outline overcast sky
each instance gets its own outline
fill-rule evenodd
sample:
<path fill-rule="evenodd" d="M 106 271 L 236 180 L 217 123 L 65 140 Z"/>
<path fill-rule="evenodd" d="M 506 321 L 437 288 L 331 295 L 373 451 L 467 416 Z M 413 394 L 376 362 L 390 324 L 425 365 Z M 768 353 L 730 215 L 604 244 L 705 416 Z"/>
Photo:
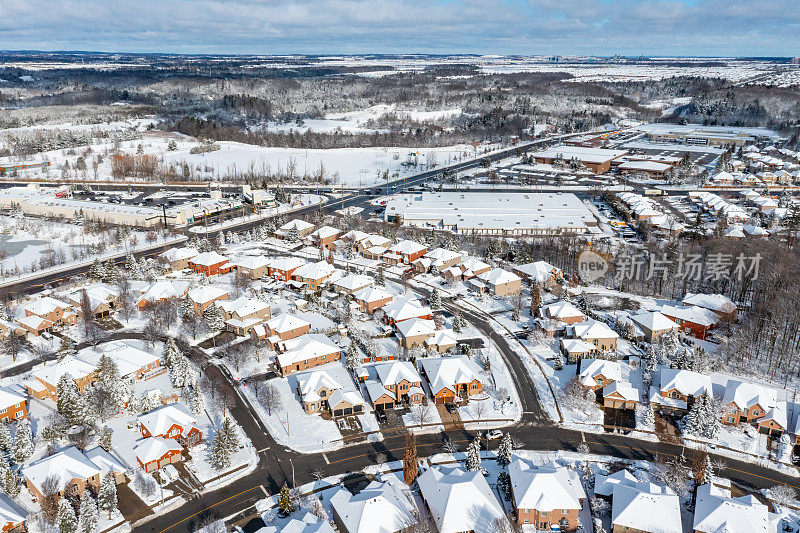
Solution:
<path fill-rule="evenodd" d="M 339 0 L 0 0 L 0 49 L 16 49 L 207 53 L 320 54 L 353 53 L 468 53 L 536 55 L 541 54 L 755 56 L 800 56 L 800 9 L 798 0 Z"/>

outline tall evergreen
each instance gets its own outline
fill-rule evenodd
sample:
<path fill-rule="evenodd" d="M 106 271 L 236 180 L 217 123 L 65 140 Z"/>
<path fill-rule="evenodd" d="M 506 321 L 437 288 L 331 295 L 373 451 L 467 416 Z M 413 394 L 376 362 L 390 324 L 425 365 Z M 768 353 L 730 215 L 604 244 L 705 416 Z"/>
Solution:
<path fill-rule="evenodd" d="M 480 452 L 481 448 L 480 441 L 479 437 L 477 437 L 468 445 L 466 462 L 466 466 L 469 471 L 476 471 L 480 470 L 481 466 L 481 457 Z"/>
<path fill-rule="evenodd" d="M 13 456 L 15 462 L 22 464 L 33 455 L 35 449 L 33 439 L 30 423 L 28 419 L 22 419 L 18 424 L 16 429 L 14 441 Z"/>
<path fill-rule="evenodd" d="M 56 519 L 56 524 L 60 533 L 77 533 L 78 523 L 74 510 L 68 499 L 62 498 L 59 502 L 58 507 L 58 511 Z"/>
<path fill-rule="evenodd" d="M 89 491 L 84 491 L 81 497 L 77 529 L 77 533 L 96 533 L 99 525 L 99 515 L 97 503 L 90 493 Z"/>
<path fill-rule="evenodd" d="M 81 413 L 80 400 L 78 390 L 74 380 L 70 377 L 68 373 L 64 373 L 60 378 L 56 388 L 56 410 L 65 417 L 72 423 L 78 422 Z"/>
<path fill-rule="evenodd" d="M 108 513 L 109 520 L 118 508 L 116 481 L 112 472 L 108 472 L 103 478 L 98 493 L 98 497 L 97 501 L 99 509 Z"/>
<path fill-rule="evenodd" d="M 500 467 L 505 468 L 510 464 L 512 456 L 513 445 L 510 433 L 506 432 L 502 438 L 497 451 L 497 463 Z"/>
<path fill-rule="evenodd" d="M 280 490 L 278 501 L 278 507 L 280 515 L 287 516 L 293 512 L 294 508 L 294 504 L 290 490 L 287 483 L 285 481 Z"/>

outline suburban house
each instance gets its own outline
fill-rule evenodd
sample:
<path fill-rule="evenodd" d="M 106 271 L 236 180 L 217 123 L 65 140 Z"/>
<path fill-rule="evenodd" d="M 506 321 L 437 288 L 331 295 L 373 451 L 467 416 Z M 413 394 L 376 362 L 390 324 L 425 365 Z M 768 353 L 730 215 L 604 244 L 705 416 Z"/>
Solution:
<path fill-rule="evenodd" d="M 264 323 L 267 340 L 274 348 L 280 342 L 296 338 L 309 333 L 311 326 L 310 322 L 290 313 L 283 313 L 274 317 Z"/>
<path fill-rule="evenodd" d="M 119 291 L 116 287 L 112 287 L 104 284 L 98 284 L 87 288 L 74 291 L 69 295 L 69 299 L 72 305 L 76 308 L 80 308 L 83 303 L 83 290 L 87 291 L 86 292 L 91 310 L 96 318 L 109 317 L 116 306 L 119 295 Z"/>
<path fill-rule="evenodd" d="M 542 317 L 568 324 L 574 324 L 583 322 L 584 316 L 580 310 L 572 304 L 566 301 L 560 301 L 540 307 L 539 311 Z"/>
<path fill-rule="evenodd" d="M 570 364 L 589 357 L 595 352 L 596 348 L 593 344 L 590 344 L 579 339 L 561 339 L 560 342 L 561 351 L 567 359 Z"/>
<path fill-rule="evenodd" d="M 283 281 L 287 281 L 291 280 L 294 273 L 298 268 L 306 264 L 306 261 L 300 258 L 292 256 L 286 256 L 274 259 L 268 263 L 268 275 L 276 279 Z"/>
<path fill-rule="evenodd" d="M 197 419 L 182 404 L 174 403 L 159 407 L 137 417 L 142 437 L 160 437 L 177 440 L 182 444 L 190 447 L 202 442 L 202 433 L 197 424 Z"/>
<path fill-rule="evenodd" d="M 323 370 L 302 373 L 297 376 L 297 388 L 301 399 L 303 410 L 308 414 L 313 414 L 329 410 L 329 405 L 328 400 L 334 391 L 341 389 L 342 385 L 337 382 L 329 373 Z"/>
<path fill-rule="evenodd" d="M 206 276 L 210 276 L 229 273 L 234 269 L 234 264 L 230 263 L 228 258 L 214 251 L 209 251 L 197 255 L 189 260 L 189 267 L 195 272 L 204 274 Z"/>
<path fill-rule="evenodd" d="M 367 288 L 372 286 L 374 282 L 373 278 L 360 274 L 349 274 L 332 283 L 333 289 L 337 292 L 348 295 L 353 294 Z"/>
<path fill-rule="evenodd" d="M 354 415 L 363 414 L 365 409 L 365 403 L 363 398 L 359 392 L 352 390 L 337 389 L 331 395 L 328 400 L 329 409 L 333 417 L 347 416 Z"/>
<path fill-rule="evenodd" d="M 423 256 L 431 261 L 431 267 L 435 267 L 439 272 L 443 272 L 446 269 L 460 264 L 461 260 L 461 253 L 443 248 L 436 248 L 436 249 L 429 251 Z"/>
<path fill-rule="evenodd" d="M 72 355 L 69 355 L 60 360 L 46 363 L 41 367 L 32 371 L 31 375 L 44 388 L 36 390 L 28 385 L 28 392 L 36 398 L 43 399 L 48 397 L 55 401 L 57 385 L 62 376 L 66 374 L 73 379 L 79 392 L 83 393 L 87 387 L 93 383 L 96 378 L 96 367 Z"/>
<path fill-rule="evenodd" d="M 391 265 L 410 264 L 417 259 L 423 256 L 428 251 L 425 246 L 410 240 L 402 240 L 388 248 L 381 257 L 381 260 Z"/>
<path fill-rule="evenodd" d="M 631 321 L 642 330 L 646 341 L 652 343 L 658 340 L 659 337 L 665 333 L 678 329 L 678 324 L 663 314 L 657 311 L 652 311 L 630 316 Z"/>
<path fill-rule="evenodd" d="M 462 274 L 462 279 L 467 280 L 491 270 L 491 266 L 473 257 L 467 257 L 462 260 L 461 266 Z"/>
<path fill-rule="evenodd" d="M 384 314 L 384 320 L 387 324 L 395 326 L 400 322 L 414 318 L 428 320 L 432 319 L 432 312 L 430 307 L 422 305 L 416 298 L 410 297 L 397 297 L 390 303 L 383 307 Z"/>
<path fill-rule="evenodd" d="M 330 226 L 322 226 L 308 235 L 308 240 L 315 246 L 320 247 L 331 248 L 333 243 L 345 232 Z"/>
<path fill-rule="evenodd" d="M 650 400 L 667 410 L 684 411 L 689 408 L 696 397 L 706 393 L 712 395 L 711 381 L 706 375 L 692 371 L 667 368 L 661 368 L 660 373 L 660 387 L 657 394 Z"/>
<path fill-rule="evenodd" d="M 380 253 L 376 259 L 380 259 L 380 255 L 388 249 L 391 244 L 391 240 L 389 238 L 379 235 L 368 235 L 367 237 L 359 241 L 357 244 L 359 251 L 363 252 L 369 250 L 374 250 L 374 253 L 378 253 L 380 249 Z"/>
<path fill-rule="evenodd" d="M 626 484 L 617 484 L 613 489 L 611 522 L 613 527 L 613 533 L 633 532 L 638 533 L 683 533 L 679 497 L 668 488 L 650 483 L 641 482 L 633 486 Z"/>
<path fill-rule="evenodd" d="M 222 312 L 225 322 L 227 330 L 241 336 L 250 335 L 254 328 L 270 319 L 270 305 L 262 300 L 243 296 L 233 300 L 221 300 L 216 304 Z"/>
<path fill-rule="evenodd" d="M 0 387 L 0 422 L 9 422 L 28 417 L 27 406 L 27 401 L 25 397 L 4 387 Z"/>
<path fill-rule="evenodd" d="M 575 337 L 595 346 L 599 351 L 615 351 L 617 348 L 617 343 L 619 335 L 606 324 L 599 321 L 588 321 L 572 325 Z"/>
<path fill-rule="evenodd" d="M 199 255 L 199 251 L 192 247 L 180 247 L 178 248 L 171 248 L 158 255 L 162 262 L 168 264 L 170 271 L 179 271 L 189 268 L 189 261 L 193 258 Z"/>
<path fill-rule="evenodd" d="M 435 403 L 440 404 L 454 403 L 457 397 L 464 400 L 481 392 L 482 385 L 479 378 L 480 370 L 477 365 L 464 356 L 450 356 L 448 357 L 424 358 L 420 359 L 421 370 L 429 384 L 434 397 Z"/>
<path fill-rule="evenodd" d="M 100 345 L 97 349 L 81 351 L 80 359 L 96 368 L 99 364 L 102 356 L 106 355 L 116 364 L 121 378 L 127 380 L 131 383 L 167 370 L 160 365 L 160 355 L 141 350 L 125 341 L 112 341 Z"/>
<path fill-rule="evenodd" d="M 580 359 L 578 367 L 579 371 L 578 376 L 582 385 L 594 391 L 597 391 L 615 382 L 622 381 L 622 372 L 621 363 L 617 361 L 594 359 Z"/>
<path fill-rule="evenodd" d="M 366 380 L 364 383 L 368 395 L 373 407 L 376 411 L 380 411 L 393 408 L 397 402 L 397 399 L 393 393 L 387 389 L 379 382 L 375 380 Z"/>
<path fill-rule="evenodd" d="M 150 285 L 144 293 L 137 299 L 136 304 L 138 310 L 142 310 L 149 305 L 153 305 L 163 301 L 168 301 L 183 298 L 186 294 L 190 286 L 190 282 L 176 280 L 172 281 L 166 280 L 157 281 Z"/>
<path fill-rule="evenodd" d="M 543 260 L 516 266 L 512 268 L 513 272 L 519 276 L 525 281 L 532 284 L 535 281 L 539 286 L 547 289 L 551 289 L 557 286 L 563 279 L 563 272 L 554 266 L 544 261 Z"/>
<path fill-rule="evenodd" d="M 45 332 L 50 333 L 53 331 L 54 325 L 51 321 L 35 315 L 19 317 L 16 320 L 16 324 L 15 329 L 34 336 L 39 336 Z"/>
<path fill-rule="evenodd" d="M 392 302 L 393 298 L 392 294 L 380 287 L 370 286 L 351 293 L 355 301 L 361 308 L 364 311 L 371 314 L 376 310 Z"/>
<path fill-rule="evenodd" d="M 218 301 L 228 300 L 229 296 L 228 292 L 220 287 L 211 285 L 207 285 L 198 287 L 188 292 L 188 297 L 193 305 L 196 316 L 202 316 L 211 304 Z"/>
<path fill-rule="evenodd" d="M 477 278 L 486 284 L 491 294 L 499 296 L 506 296 L 519 294 L 521 287 L 521 278 L 513 273 L 499 268 L 495 268 L 477 275 Z"/>
<path fill-rule="evenodd" d="M 150 437 L 145 439 L 135 446 L 133 450 L 139 465 L 145 472 L 149 473 L 157 470 L 169 464 L 177 463 L 183 461 L 182 450 L 182 446 L 173 439 L 160 437 Z"/>
<path fill-rule="evenodd" d="M 712 311 L 698 306 L 691 306 L 684 305 L 680 306 L 662 306 L 661 313 L 676 323 L 681 332 L 687 335 L 700 339 L 705 339 L 709 331 L 714 328 L 721 319 L 719 315 Z"/>
<path fill-rule="evenodd" d="M 770 410 L 778 405 L 776 390 L 762 385 L 730 379 L 726 385 L 723 402 L 722 424 L 737 425 L 741 423 L 754 423 L 760 418 L 764 417 Z"/>
<path fill-rule="evenodd" d="M 759 433 L 767 435 L 773 438 L 779 438 L 789 428 L 788 419 L 788 407 L 786 401 L 781 401 L 776 405 L 768 410 L 764 417 L 758 419 L 756 423 Z"/>
<path fill-rule="evenodd" d="M 305 264 L 294 270 L 292 278 L 297 281 L 304 284 L 307 289 L 312 290 L 316 290 L 331 277 L 335 270 L 335 267 L 326 261 L 317 261 L 319 262 Z"/>
<path fill-rule="evenodd" d="M 603 406 L 616 409 L 636 409 L 639 401 L 639 390 L 626 382 L 617 381 L 605 386 L 602 390 Z"/>
<path fill-rule="evenodd" d="M 319 518 L 310 512 L 306 512 L 300 519 L 296 518 L 290 519 L 284 526 L 274 525 L 265 526 L 259 529 L 257 533 L 336 533 L 328 521 Z"/>
<path fill-rule="evenodd" d="M 521 525 L 530 525 L 539 530 L 549 530 L 553 527 L 558 527 L 558 531 L 576 531 L 578 523 L 578 516 L 586 495 L 579 477 L 575 471 L 553 463 L 542 466 L 533 466 L 521 458 L 514 458 L 508 467 L 514 512 L 517 523 Z"/>
<path fill-rule="evenodd" d="M 638 479 L 626 469 L 622 469 L 610 474 L 603 474 L 599 473 L 595 475 L 594 484 L 594 494 L 602 498 L 610 500 L 613 495 L 614 487 L 619 484 L 625 484 L 633 487 L 639 483 Z"/>
<path fill-rule="evenodd" d="M 315 226 L 312 224 L 303 220 L 297 219 L 293 219 L 282 226 L 275 231 L 275 236 L 282 239 L 290 239 L 294 238 L 301 239 L 309 235 L 313 231 Z"/>
<path fill-rule="evenodd" d="M 255 280 L 268 275 L 271 262 L 271 260 L 262 255 L 252 255 L 237 258 L 234 262 L 236 270 L 246 275 L 251 279 Z"/>
<path fill-rule="evenodd" d="M 338 242 L 343 243 L 347 243 L 357 247 L 361 242 L 370 237 L 370 234 L 359 230 L 351 230 L 346 233 L 340 237 Z"/>
<path fill-rule="evenodd" d="M 695 294 L 689 293 L 684 298 L 682 302 L 683 306 L 690 306 L 694 305 L 712 311 L 725 320 L 732 320 L 736 318 L 736 313 L 737 309 L 735 303 L 729 298 L 720 294 L 705 294 L 701 293 Z"/>
<path fill-rule="evenodd" d="M 435 331 L 433 335 L 425 339 L 424 343 L 426 348 L 430 351 L 435 351 L 439 353 L 444 353 L 456 347 L 457 341 L 455 334 L 452 329 L 447 329 L 443 328 Z"/>
<path fill-rule="evenodd" d="M 299 337 L 284 341 L 286 351 L 277 355 L 277 366 L 281 374 L 285 376 L 294 372 L 312 368 L 338 360 L 341 356 L 341 348 L 323 334 L 307 334 Z"/>
<path fill-rule="evenodd" d="M 77 315 L 70 304 L 58 300 L 51 297 L 45 296 L 38 299 L 24 306 L 23 310 L 25 317 L 36 316 L 48 321 L 56 326 L 67 326 L 77 324 Z"/>
<path fill-rule="evenodd" d="M 481 471 L 465 471 L 460 468 L 447 468 L 440 466 L 432 466 L 423 472 L 417 479 L 419 489 L 428 511 L 440 533 L 481 532 L 488 532 L 497 519 L 505 519 L 505 512 L 497 500 Z"/>
<path fill-rule="evenodd" d="M 339 488 L 330 498 L 334 523 L 340 533 L 392 533 L 402 531 L 416 523 L 416 509 L 411 501 L 404 492 L 408 490 L 407 486 L 397 481 L 385 481 L 375 480 L 359 492 L 353 495 L 346 487 Z"/>
<path fill-rule="evenodd" d="M 8 496 L 4 494 L 0 494 L 0 525 L 3 533 L 24 533 L 26 529 L 25 523 L 28 512 L 20 507 Z"/>
<path fill-rule="evenodd" d="M 417 404 L 423 401 L 424 392 L 422 388 L 421 377 L 412 363 L 407 361 L 398 361 L 376 365 L 375 368 L 379 381 L 383 388 L 390 392 L 392 397 L 398 402 Z"/>
<path fill-rule="evenodd" d="M 403 348 L 410 349 L 414 347 L 422 347 L 426 341 L 436 333 L 435 323 L 431 320 L 416 318 L 412 318 L 395 324 L 397 338 L 400 344 Z"/>
<path fill-rule="evenodd" d="M 749 494 L 737 497 L 732 497 L 730 488 L 723 487 L 710 483 L 697 487 L 693 527 L 693 533 L 717 533 L 723 531 L 745 531 L 749 533 L 765 533 L 776 531 L 776 527 L 771 525 L 770 514 L 767 506 L 762 503 L 754 496 Z M 735 524 L 735 528 L 730 527 Z"/>
<path fill-rule="evenodd" d="M 41 503 L 44 497 L 44 481 L 51 477 L 56 479 L 60 496 L 80 496 L 88 486 L 95 493 L 99 490 L 101 479 L 101 469 L 76 447 L 71 446 L 52 455 L 45 457 L 23 467 L 20 473 L 24 477 L 26 486 L 30 493 Z"/>

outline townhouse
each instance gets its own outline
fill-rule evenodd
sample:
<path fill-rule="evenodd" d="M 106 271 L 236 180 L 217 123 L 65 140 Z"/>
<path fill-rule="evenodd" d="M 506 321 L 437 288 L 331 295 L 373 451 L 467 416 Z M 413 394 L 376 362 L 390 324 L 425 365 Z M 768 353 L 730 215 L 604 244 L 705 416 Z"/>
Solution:
<path fill-rule="evenodd" d="M 200 273 L 208 277 L 217 275 L 230 273 L 234 268 L 234 264 L 230 263 L 228 258 L 214 251 L 200 253 L 188 261 L 189 267 L 195 272 Z"/>
<path fill-rule="evenodd" d="M 352 293 L 354 300 L 364 312 L 371 314 L 376 310 L 381 308 L 392 302 L 393 298 L 392 294 L 382 288 L 373 286 L 368 286 Z"/>
<path fill-rule="evenodd" d="M 534 466 L 521 458 L 514 458 L 508 467 L 511 488 L 514 516 L 518 524 L 532 526 L 539 530 L 576 531 L 578 524 L 578 516 L 586 495 L 579 477 L 575 471 L 552 463 L 541 466 Z"/>
<path fill-rule="evenodd" d="M 5 387 L 0 387 L 0 422 L 11 422 L 28 417 L 27 406 L 27 401 L 25 397 Z"/>
<path fill-rule="evenodd" d="M 197 419 L 182 404 L 172 403 L 160 407 L 138 416 L 137 420 L 139 424 L 141 434 L 143 438 L 158 437 L 169 439 L 174 439 L 186 446 L 194 446 L 202 442 L 202 433 L 197 424 Z"/>
<path fill-rule="evenodd" d="M 283 342 L 286 351 L 278 354 L 276 360 L 278 370 L 285 376 L 295 372 L 305 370 L 339 360 L 341 356 L 341 348 L 323 334 L 307 334 Z"/>
<path fill-rule="evenodd" d="M 219 286 L 205 285 L 196 288 L 188 292 L 187 296 L 193 305 L 194 311 L 197 316 L 203 316 L 206 310 L 215 302 L 228 300 L 229 296 L 228 292 Z"/>
<path fill-rule="evenodd" d="M 449 357 L 423 358 L 419 361 L 423 374 L 429 385 L 436 404 L 445 404 L 454 403 L 457 397 L 463 400 L 469 399 L 469 397 L 480 393 L 482 389 L 482 384 L 480 380 L 480 370 L 475 363 L 463 356 L 451 356 Z"/>
<path fill-rule="evenodd" d="M 314 291 L 318 290 L 331 276 L 335 272 L 335 267 L 326 261 L 317 261 L 319 262 L 305 264 L 295 269 L 291 278 L 303 284 L 306 289 Z"/>

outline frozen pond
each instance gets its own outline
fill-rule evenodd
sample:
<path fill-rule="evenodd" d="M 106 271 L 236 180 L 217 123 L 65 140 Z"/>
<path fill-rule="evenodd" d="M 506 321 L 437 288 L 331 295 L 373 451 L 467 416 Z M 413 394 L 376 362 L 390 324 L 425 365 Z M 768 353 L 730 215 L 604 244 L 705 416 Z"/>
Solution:
<path fill-rule="evenodd" d="M 31 239 L 27 240 L 23 240 L 13 239 L 13 237 L 9 235 L 0 235 L 0 251 L 5 252 L 5 257 L 12 257 L 18 255 L 28 246 L 37 246 L 46 244 L 48 241 Z"/>

